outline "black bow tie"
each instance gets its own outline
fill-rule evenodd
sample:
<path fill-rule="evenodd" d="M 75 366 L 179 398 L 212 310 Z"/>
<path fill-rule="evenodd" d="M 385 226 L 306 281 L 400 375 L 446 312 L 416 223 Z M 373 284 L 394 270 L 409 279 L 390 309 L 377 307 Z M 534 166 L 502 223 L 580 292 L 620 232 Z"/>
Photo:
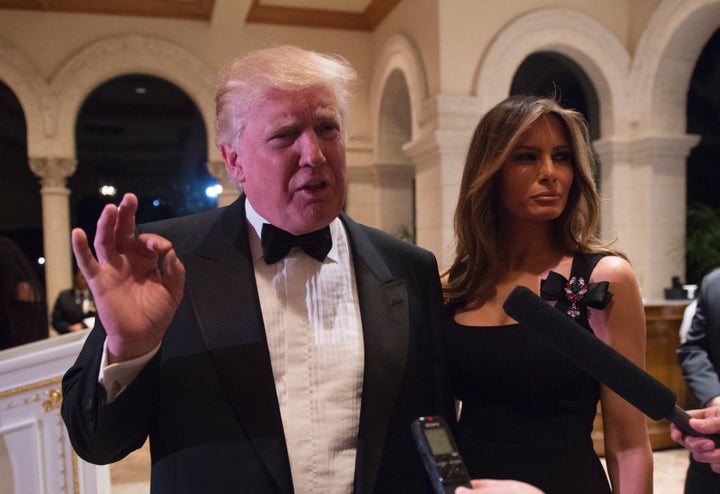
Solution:
<path fill-rule="evenodd" d="M 286 256 L 292 247 L 301 247 L 307 254 L 321 262 L 324 260 L 331 248 L 332 242 L 329 226 L 317 231 L 297 236 L 285 231 L 265 222 L 262 227 L 261 236 L 261 240 L 264 258 L 267 264 L 273 264 L 282 259 Z"/>

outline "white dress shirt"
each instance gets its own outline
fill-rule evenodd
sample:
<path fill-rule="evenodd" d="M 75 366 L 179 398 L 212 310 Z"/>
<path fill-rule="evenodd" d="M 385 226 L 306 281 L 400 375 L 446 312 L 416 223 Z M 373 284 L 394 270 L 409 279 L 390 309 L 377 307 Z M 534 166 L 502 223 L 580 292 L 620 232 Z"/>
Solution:
<path fill-rule="evenodd" d="M 330 224 L 333 245 L 324 262 L 317 261 L 298 248 L 293 248 L 285 259 L 269 265 L 263 260 L 260 238 L 263 221 L 247 200 L 246 207 L 255 274 L 286 440 L 295 492 L 311 494 L 315 493 L 352 494 L 363 375 L 364 356 L 360 313 L 353 267 L 347 236 L 341 221 L 337 219 Z"/>

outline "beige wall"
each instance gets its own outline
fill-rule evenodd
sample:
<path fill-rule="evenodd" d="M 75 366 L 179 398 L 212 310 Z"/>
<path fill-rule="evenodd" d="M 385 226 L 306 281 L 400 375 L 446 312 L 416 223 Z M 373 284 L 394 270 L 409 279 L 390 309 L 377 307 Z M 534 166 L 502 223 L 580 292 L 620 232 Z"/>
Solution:
<path fill-rule="evenodd" d="M 428 89 L 430 94 L 440 93 L 440 66 L 439 55 L 440 51 L 439 20 L 439 4 L 447 2 L 447 0 L 403 0 L 376 30 L 373 35 L 373 51 L 377 54 L 391 36 L 401 33 L 415 44 L 422 55 Z"/>

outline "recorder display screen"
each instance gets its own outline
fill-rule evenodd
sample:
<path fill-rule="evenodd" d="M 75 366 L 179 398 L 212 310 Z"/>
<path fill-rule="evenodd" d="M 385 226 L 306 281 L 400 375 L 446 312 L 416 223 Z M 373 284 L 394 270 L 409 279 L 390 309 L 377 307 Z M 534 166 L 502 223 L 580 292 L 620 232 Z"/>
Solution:
<path fill-rule="evenodd" d="M 438 427 L 436 428 L 426 428 L 424 432 L 433 455 L 442 455 L 451 454 L 453 451 L 452 445 L 447 434 L 442 427 Z"/>

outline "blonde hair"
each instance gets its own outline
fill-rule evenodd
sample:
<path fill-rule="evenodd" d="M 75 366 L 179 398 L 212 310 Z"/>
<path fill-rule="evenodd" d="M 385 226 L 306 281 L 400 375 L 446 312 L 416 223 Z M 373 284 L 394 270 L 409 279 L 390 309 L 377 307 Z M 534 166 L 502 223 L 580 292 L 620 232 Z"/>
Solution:
<path fill-rule="evenodd" d="M 315 86 L 325 86 L 333 91 L 339 108 L 341 123 L 344 129 L 348 118 L 352 92 L 358 80 L 356 72 L 346 60 L 338 56 L 322 54 L 287 45 L 255 50 L 242 57 L 234 60 L 218 74 L 216 96 L 215 141 L 218 146 L 230 143 L 238 137 L 254 104 L 259 101 L 271 90 L 294 91 Z"/>
<path fill-rule="evenodd" d="M 496 185 L 499 171 L 530 126 L 545 114 L 557 117 L 563 124 L 568 135 L 573 156 L 574 176 L 566 207 L 560 217 L 552 222 L 559 245 L 571 252 L 621 254 L 610 248 L 610 242 L 604 242 L 596 235 L 600 219 L 600 201 L 593 177 L 596 162 L 591 147 L 587 122 L 579 112 L 561 107 L 554 99 L 531 96 L 511 96 L 492 108 L 481 120 L 475 130 L 466 159 L 454 221 L 456 244 L 456 256 L 448 272 L 449 278 L 444 290 L 447 300 L 466 304 L 486 300 L 492 292 L 503 262 L 500 241 L 500 213 Z"/>

